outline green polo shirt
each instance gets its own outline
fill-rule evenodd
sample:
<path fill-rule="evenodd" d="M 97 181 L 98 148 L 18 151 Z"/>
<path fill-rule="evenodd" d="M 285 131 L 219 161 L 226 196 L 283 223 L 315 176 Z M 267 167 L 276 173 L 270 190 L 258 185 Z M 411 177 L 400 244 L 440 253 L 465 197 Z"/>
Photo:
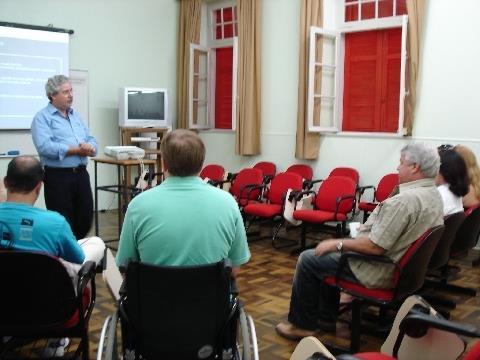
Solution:
<path fill-rule="evenodd" d="M 198 177 L 174 177 L 170 176 L 160 185 L 141 194 L 132 200 L 128 207 L 122 228 L 116 262 L 118 266 L 125 265 L 129 259 L 152 264 L 174 266 L 210 264 L 225 258 L 230 259 L 233 266 L 238 266 L 247 262 L 250 257 L 243 221 L 237 203 L 229 193 L 205 183 Z"/>

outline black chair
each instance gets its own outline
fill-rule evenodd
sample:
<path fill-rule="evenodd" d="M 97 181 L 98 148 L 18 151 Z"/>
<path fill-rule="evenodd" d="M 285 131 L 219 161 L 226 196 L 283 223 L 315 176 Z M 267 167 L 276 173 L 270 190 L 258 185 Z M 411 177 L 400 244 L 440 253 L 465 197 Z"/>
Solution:
<path fill-rule="evenodd" d="M 439 225 L 427 230 L 427 231 L 410 245 L 405 253 L 398 262 L 394 262 L 389 258 L 385 256 L 375 256 L 349 252 L 342 254 L 340 261 L 338 272 L 335 276 L 328 276 L 323 279 L 324 284 L 333 286 L 342 291 L 351 294 L 354 298 L 351 304 L 352 314 L 350 344 L 349 352 L 353 353 L 357 352 L 360 346 L 360 336 L 362 333 L 362 312 L 367 305 L 379 306 L 383 308 L 401 303 L 404 299 L 413 294 L 423 286 L 428 264 L 435 248 L 444 231 L 444 225 Z M 343 278 L 344 270 L 350 259 L 359 259 L 366 262 L 375 263 L 384 263 L 391 264 L 394 269 L 393 279 L 393 288 L 368 288 L 357 282 Z"/>
<path fill-rule="evenodd" d="M 465 254 L 475 246 L 480 233 L 480 206 L 465 210 L 465 218 L 458 230 L 450 249 L 450 258 L 454 258 L 460 257 Z M 471 296 L 476 296 L 477 290 L 474 288 L 464 287 L 448 283 L 452 270 L 456 267 L 448 265 L 442 269 L 442 279 L 440 288 L 444 290 L 451 291 L 457 293 L 465 294 Z"/>
<path fill-rule="evenodd" d="M 57 258 L 44 253 L 3 250 L 0 254 L 0 272 L 2 276 L 0 282 L 2 293 L 0 297 L 0 339 L 9 339 L 0 346 L 0 358 L 25 358 L 22 347 L 27 344 L 39 352 L 43 350 L 31 344 L 41 339 L 64 338 L 80 338 L 80 342 L 74 354 L 75 358 L 80 357 L 85 360 L 89 358 L 88 322 L 95 303 L 96 294 L 95 281 L 95 262 L 88 262 L 83 265 L 78 274 L 78 280 L 75 288 L 64 266 Z"/>
<path fill-rule="evenodd" d="M 231 268 L 222 262 L 210 265 L 179 267 L 171 267 L 157 266 L 135 262 L 129 264 L 126 271 L 125 292 L 121 297 L 118 311 L 106 321 L 100 342 L 98 359 L 118 359 L 116 348 L 116 331 L 118 318 L 122 325 L 122 346 L 124 354 L 129 353 L 132 359 L 204 359 L 239 358 L 236 342 L 237 334 L 237 322 L 240 320 L 254 324 L 242 310 L 231 275 Z M 252 329 L 251 339 L 244 341 L 243 352 L 251 354 L 250 358 L 256 358 L 253 354 L 257 353 L 255 335 Z"/>
<path fill-rule="evenodd" d="M 453 214 L 447 215 L 444 219 L 445 230 L 430 260 L 428 267 L 427 279 L 421 293 L 424 298 L 431 303 L 445 307 L 449 309 L 453 309 L 456 307 L 456 303 L 450 300 L 440 296 L 438 296 L 430 291 L 430 288 L 441 289 L 447 289 L 448 287 L 447 280 L 448 282 L 449 268 L 448 263 L 450 259 L 451 247 L 456 238 L 456 235 L 465 218 L 464 212 L 458 212 Z M 444 316 L 449 317 L 448 312 L 443 312 Z"/>

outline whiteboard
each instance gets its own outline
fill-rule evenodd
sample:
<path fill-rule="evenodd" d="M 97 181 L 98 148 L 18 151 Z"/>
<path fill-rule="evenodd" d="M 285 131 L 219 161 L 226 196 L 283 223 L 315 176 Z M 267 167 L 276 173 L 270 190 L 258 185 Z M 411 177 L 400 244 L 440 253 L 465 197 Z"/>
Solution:
<path fill-rule="evenodd" d="M 21 155 L 38 155 L 32 140 L 30 130 L 0 130 L 0 153 L 6 153 L 11 150 L 19 150 Z M 79 112 L 86 125 L 89 126 L 88 85 L 88 71 L 82 70 L 70 69 L 70 78 L 73 90 L 74 101 L 72 107 Z"/>

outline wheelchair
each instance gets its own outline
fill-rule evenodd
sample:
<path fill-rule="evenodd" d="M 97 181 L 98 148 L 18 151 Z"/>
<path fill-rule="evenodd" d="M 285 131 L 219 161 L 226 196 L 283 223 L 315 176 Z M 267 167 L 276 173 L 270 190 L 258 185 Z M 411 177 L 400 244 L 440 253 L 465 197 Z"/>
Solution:
<path fill-rule="evenodd" d="M 95 302 L 96 297 L 95 276 L 95 262 L 85 262 L 78 273 L 78 279 L 75 285 L 63 265 L 57 258 L 44 253 L 8 250 L 0 250 L 0 272 L 5 275 L 1 278 L 0 285 L 3 290 L 0 299 L 0 359 L 10 359 L 47 357 L 48 339 L 77 338 L 72 344 L 64 343 L 65 347 L 61 349 L 61 354 L 71 358 L 87 360 L 89 356 L 89 346 L 88 325 Z M 55 348 L 53 356 L 58 357 L 60 354 Z"/>
<path fill-rule="evenodd" d="M 231 272 L 232 268 L 226 260 L 214 264 L 195 266 L 158 266 L 131 261 L 126 268 L 126 275 L 117 309 L 105 322 L 102 329 L 97 356 L 97 360 L 136 359 L 222 359 L 245 360 L 258 359 L 258 350 L 254 324 L 252 319 L 245 311 L 240 301 Z"/>

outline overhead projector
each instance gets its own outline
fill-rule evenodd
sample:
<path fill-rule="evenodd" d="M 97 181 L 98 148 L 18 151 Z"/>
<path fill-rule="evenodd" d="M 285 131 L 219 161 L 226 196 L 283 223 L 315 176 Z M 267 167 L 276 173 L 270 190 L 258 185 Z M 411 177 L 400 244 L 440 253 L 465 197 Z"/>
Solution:
<path fill-rule="evenodd" d="M 145 155 L 145 150 L 135 146 L 105 146 L 104 153 L 109 156 L 113 157 L 119 160 L 136 159 L 143 159 Z"/>

